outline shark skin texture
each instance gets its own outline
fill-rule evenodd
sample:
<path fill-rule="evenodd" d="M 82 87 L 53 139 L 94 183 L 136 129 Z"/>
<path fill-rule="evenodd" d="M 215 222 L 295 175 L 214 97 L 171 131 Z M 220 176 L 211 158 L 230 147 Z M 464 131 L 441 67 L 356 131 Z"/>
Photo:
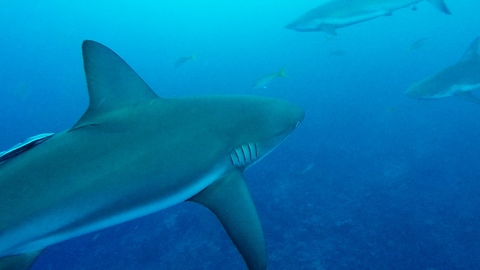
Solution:
<path fill-rule="evenodd" d="M 455 96 L 480 105 L 480 99 L 473 95 L 472 91 L 480 88 L 480 57 L 478 53 L 480 44 L 480 37 L 478 37 L 473 40 L 461 59 L 460 61 L 442 70 L 437 73 L 414 84 L 406 91 L 406 95 L 412 98 L 421 99 L 435 99 Z"/>
<path fill-rule="evenodd" d="M 75 237 L 147 215 L 185 201 L 191 201 L 204 205 L 216 215 L 242 256 L 248 269 L 266 269 L 267 259 L 262 226 L 244 179 L 243 171 L 269 153 L 291 133 L 304 118 L 304 111 L 298 106 L 279 99 L 251 96 L 214 96 L 175 98 L 162 98 L 156 95 L 125 61 L 109 48 L 95 41 L 83 41 L 82 49 L 90 104 L 85 113 L 71 129 L 30 142 L 27 149 L 17 146 L 14 153 L 3 159 L 0 164 L 0 269 L 29 269 L 41 252 L 49 246 Z"/>
<path fill-rule="evenodd" d="M 336 29 L 345 27 L 377 18 L 383 16 L 390 16 L 395 11 L 404 8 L 411 7 L 415 10 L 415 5 L 425 0 L 331 0 L 313 9 L 310 10 L 284 27 L 286 28 L 301 32 L 311 32 L 322 31 L 332 36 L 336 35 Z M 426 0 L 429 2 L 445 14 L 451 14 L 443 0 Z"/>

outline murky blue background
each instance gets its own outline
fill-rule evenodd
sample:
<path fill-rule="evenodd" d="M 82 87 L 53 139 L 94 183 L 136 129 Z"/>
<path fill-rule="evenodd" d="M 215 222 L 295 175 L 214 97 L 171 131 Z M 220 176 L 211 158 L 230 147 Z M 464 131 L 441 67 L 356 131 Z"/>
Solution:
<path fill-rule="evenodd" d="M 306 112 L 305 121 L 288 139 L 266 158 L 246 172 L 246 177 L 264 227 L 266 238 L 270 269 L 480 269 L 480 106 L 455 97 L 436 100 L 412 100 L 403 94 L 410 85 L 458 61 L 472 40 L 480 34 L 479 2 L 470 0 L 445 1 L 453 15 L 442 14 L 426 1 L 418 4 L 418 10 L 402 9 L 390 16 L 340 29 L 336 37 L 330 38 L 323 33 L 300 33 L 285 29 L 284 25 L 321 2 L 312 0 L 296 1 L 247 0 L 243 1 L 105 1 L 3 1 L 0 5 L 0 149 L 5 149 L 30 136 L 44 132 L 57 132 L 71 127 L 85 110 L 88 102 L 80 48 L 83 40 L 92 39 L 107 45 L 124 58 L 161 97 L 218 94 L 251 94 L 284 98 L 302 105 Z M 207 209 L 192 203 L 184 203 L 156 214 L 50 247 L 36 261 L 34 269 L 244 269 L 243 261 L 216 219 Z M 252 90 L 252 85 L 259 76 L 279 70 L 283 65 L 288 77 L 275 80 L 268 88 Z M 199 58 L 175 69 L 174 64 L 178 57 L 194 54 Z M 429 38 L 420 49 L 409 51 L 411 44 L 422 38 Z"/>

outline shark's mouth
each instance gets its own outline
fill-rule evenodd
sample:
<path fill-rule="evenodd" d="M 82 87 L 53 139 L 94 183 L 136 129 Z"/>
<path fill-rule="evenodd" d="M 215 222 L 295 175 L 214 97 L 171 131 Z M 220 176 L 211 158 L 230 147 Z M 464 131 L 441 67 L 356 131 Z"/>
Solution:
<path fill-rule="evenodd" d="M 249 165 L 258 160 L 259 156 L 259 152 L 258 148 L 257 143 L 250 143 L 243 145 L 235 149 L 230 156 L 232 163 L 235 167 L 242 168 L 243 168 Z"/>

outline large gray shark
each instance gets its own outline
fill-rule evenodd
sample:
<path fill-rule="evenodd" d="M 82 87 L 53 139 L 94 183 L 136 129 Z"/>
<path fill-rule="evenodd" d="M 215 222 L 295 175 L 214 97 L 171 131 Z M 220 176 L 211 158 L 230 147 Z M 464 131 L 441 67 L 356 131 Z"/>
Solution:
<path fill-rule="evenodd" d="M 118 55 L 108 48 L 94 41 L 85 41 L 82 48 L 90 102 L 87 111 L 72 128 L 49 137 L 42 136 L 26 144 L 30 150 L 22 151 L 17 146 L 12 154 L 0 162 L 0 269 L 28 269 L 42 250 L 49 246 L 74 237 L 147 215 L 187 200 L 199 203 L 210 209 L 218 218 L 243 257 L 249 269 L 266 269 L 266 255 L 263 231 L 256 210 L 246 186 L 242 172 L 267 154 L 288 136 L 303 119 L 304 113 L 301 108 L 286 101 L 270 98 L 247 96 L 216 96 L 181 98 L 160 98 L 150 88 Z"/>
<path fill-rule="evenodd" d="M 480 58 L 478 53 L 480 42 L 480 37 L 476 37 L 472 42 L 459 62 L 421 81 L 414 84 L 406 91 L 406 95 L 413 98 L 441 98 L 453 96 L 458 96 L 476 103 L 480 103 L 479 99 L 473 96 L 474 95 L 470 92 L 480 87 Z"/>
<path fill-rule="evenodd" d="M 379 17 L 392 14 L 396 10 L 408 7 L 412 7 L 425 0 L 331 0 L 307 12 L 289 24 L 284 27 L 302 32 L 323 31 L 332 35 L 336 35 L 336 29 L 359 23 Z M 433 4 L 446 14 L 450 13 L 443 0 L 426 0 Z"/>

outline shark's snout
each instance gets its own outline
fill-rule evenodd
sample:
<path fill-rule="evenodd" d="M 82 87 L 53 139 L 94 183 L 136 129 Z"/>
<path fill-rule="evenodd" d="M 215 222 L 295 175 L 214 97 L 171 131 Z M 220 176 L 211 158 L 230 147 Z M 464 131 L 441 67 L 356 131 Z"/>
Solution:
<path fill-rule="evenodd" d="M 423 89 L 422 81 L 417 82 L 413 83 L 412 83 L 408 89 L 406 90 L 405 95 L 412 98 L 421 98 L 425 96 L 426 94 L 424 90 Z"/>
<path fill-rule="evenodd" d="M 406 96 L 414 98 L 418 97 L 418 94 L 410 88 L 411 89 L 408 89 L 405 93 Z"/>
<path fill-rule="evenodd" d="M 299 126 L 301 122 L 303 122 L 305 116 L 305 112 L 301 106 L 294 104 L 292 104 L 292 111 L 294 128 L 298 127 L 298 124 Z"/>
<path fill-rule="evenodd" d="M 286 25 L 285 24 L 284 28 L 291 29 L 295 29 L 295 24 L 294 23 L 290 23 Z"/>

